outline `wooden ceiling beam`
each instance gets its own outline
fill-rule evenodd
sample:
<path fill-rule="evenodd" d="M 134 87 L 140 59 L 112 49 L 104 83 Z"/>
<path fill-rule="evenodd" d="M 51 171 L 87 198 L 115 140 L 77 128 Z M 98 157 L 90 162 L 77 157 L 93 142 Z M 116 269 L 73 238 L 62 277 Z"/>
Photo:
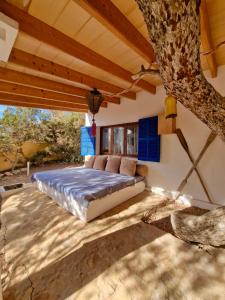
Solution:
<path fill-rule="evenodd" d="M 48 74 L 56 76 L 70 81 L 75 82 L 86 85 L 93 88 L 95 87 L 100 90 L 104 92 L 105 91 L 109 93 L 120 93 L 123 89 L 119 87 L 87 75 L 71 69 L 34 55 L 28 53 L 18 49 L 13 49 L 10 56 L 9 61 L 12 63 L 28 68 Z M 136 99 L 136 93 L 131 91 L 123 94 L 127 98 L 134 100 Z M 112 102 L 108 100 L 113 98 L 109 98 L 106 100 L 110 102 L 117 103 L 114 97 Z M 117 101 L 119 105 L 119 101 L 117 100 Z"/>
<path fill-rule="evenodd" d="M 16 6 L 19 7 L 19 8 L 27 11 L 28 8 L 30 4 L 31 0 L 7 0 L 7 1 Z"/>
<path fill-rule="evenodd" d="M 52 110 L 66 111 L 73 112 L 77 112 L 86 113 L 87 111 L 88 110 L 78 109 L 80 108 L 75 109 L 67 107 L 62 107 L 47 105 L 40 104 L 35 102 L 28 103 L 21 101 L 23 102 L 18 101 L 6 100 L 0 99 L 0 104 L 9 106 L 13 106 L 27 108 L 34 108 Z"/>
<path fill-rule="evenodd" d="M 86 97 L 88 90 L 61 83 L 51 80 L 46 79 L 36 76 L 24 73 L 9 69 L 0 67 L 0 81 L 13 83 L 30 87 L 40 88 L 47 91 L 50 91 L 62 94 L 64 94 L 64 97 L 67 98 L 68 94 L 72 96 L 77 96 Z M 114 98 L 111 98 L 107 96 L 105 96 L 105 101 L 114 103 L 116 104 L 120 104 L 120 100 L 118 97 Z"/>
<path fill-rule="evenodd" d="M 37 39 L 43 42 L 59 49 L 66 53 L 100 69 L 101 69 L 115 76 L 131 83 L 134 83 L 131 77 L 132 73 L 92 50 L 54 28 L 34 17 L 30 15 L 24 11 L 10 4 L 3 0 L 0 0 L 0 11 L 15 20 L 19 23 L 20 30 Z M 144 80 L 140 80 L 136 85 L 147 91 L 154 94 L 156 93 L 156 87 Z"/>
<path fill-rule="evenodd" d="M 67 95 L 41 89 L 26 86 L 15 84 L 13 83 L 0 81 L 1 82 L 0 87 L 0 92 L 2 93 L 6 93 L 10 94 L 19 95 L 35 98 L 46 99 L 58 101 L 62 103 L 79 104 L 86 106 L 87 106 L 87 104 L 86 99 L 72 96 L 73 95 Z M 107 103 L 103 102 L 101 106 L 103 107 L 107 107 Z"/>
<path fill-rule="evenodd" d="M 207 8 L 206 0 L 202 0 L 201 2 L 200 9 L 200 15 L 201 35 L 201 39 L 202 49 L 204 52 L 213 49 L 213 46 L 211 33 L 210 29 L 209 18 Z M 210 54 L 206 55 L 206 58 L 209 70 L 210 70 L 211 75 L 213 78 L 217 76 L 217 67 L 216 60 L 213 52 Z"/>
<path fill-rule="evenodd" d="M 39 98 L 35 98 L 22 95 L 8 94 L 0 92 L 0 99 L 6 101 L 13 101 L 17 102 L 30 104 L 34 103 L 46 106 L 62 107 L 65 108 L 78 109 L 86 111 L 88 110 L 88 107 L 80 104 L 76 104 L 70 103 L 61 102 L 54 100 L 45 99 Z"/>
<path fill-rule="evenodd" d="M 87 11 L 94 17 L 104 26 L 106 27 L 131 48 L 147 61 L 150 63 L 155 60 L 154 53 L 153 49 L 150 44 L 127 18 L 113 3 L 112 1 L 98 0 L 72 0 L 74 1 Z"/>
<path fill-rule="evenodd" d="M 80 96 L 84 96 L 88 91 L 80 88 L 75 87 L 61 83 L 51 80 L 46 79 L 36 76 L 17 71 L 11 69 L 0 67 L 0 80 L 4 80 L 5 81 L 24 85 L 32 87 L 36 87 L 55 92 L 58 92 L 63 94 L 67 94 Z"/>

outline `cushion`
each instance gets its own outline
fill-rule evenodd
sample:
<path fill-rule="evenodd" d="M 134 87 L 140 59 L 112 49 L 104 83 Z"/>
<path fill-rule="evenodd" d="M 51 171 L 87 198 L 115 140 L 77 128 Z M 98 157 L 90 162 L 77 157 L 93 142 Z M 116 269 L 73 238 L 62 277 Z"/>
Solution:
<path fill-rule="evenodd" d="M 107 156 L 102 155 L 102 156 L 100 155 L 98 156 L 96 156 L 95 159 L 93 167 L 93 169 L 101 170 L 103 171 L 105 170 L 105 166 L 107 161 Z"/>
<path fill-rule="evenodd" d="M 140 176 L 145 177 L 148 175 L 148 167 L 146 165 L 142 164 L 137 164 L 136 167 L 136 175 Z"/>
<path fill-rule="evenodd" d="M 129 176 L 135 176 L 137 160 L 125 158 L 122 158 L 120 168 L 120 174 L 126 175 Z"/>
<path fill-rule="evenodd" d="M 87 168 L 93 168 L 94 163 L 95 159 L 95 156 L 92 156 L 88 157 L 88 159 L 84 162 L 84 166 Z"/>
<path fill-rule="evenodd" d="M 115 156 L 109 156 L 108 159 L 106 166 L 105 171 L 114 173 L 118 173 L 119 171 L 121 161 L 121 157 Z"/>

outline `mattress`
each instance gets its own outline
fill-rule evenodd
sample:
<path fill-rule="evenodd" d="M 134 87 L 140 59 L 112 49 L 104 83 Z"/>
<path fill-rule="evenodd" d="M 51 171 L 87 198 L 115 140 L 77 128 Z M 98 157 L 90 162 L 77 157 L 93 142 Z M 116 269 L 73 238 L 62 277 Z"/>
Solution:
<path fill-rule="evenodd" d="M 70 168 L 34 173 L 31 178 L 39 190 L 45 193 L 55 200 L 60 205 L 84 221 L 88 221 L 100 214 L 106 211 L 105 206 L 109 209 L 120 203 L 136 195 L 137 190 L 135 188 L 133 194 L 131 187 L 141 187 L 141 191 L 144 190 L 145 185 L 143 181 L 145 179 L 139 176 L 135 177 L 128 176 L 92 169 L 82 168 Z M 106 198 L 107 203 L 101 202 L 103 206 L 103 209 L 97 209 L 91 202 Z M 122 196 L 120 200 L 114 201 L 115 193 L 121 192 Z M 89 207 L 95 208 L 95 214 L 90 214 Z M 109 195 L 113 195 L 112 199 L 110 199 Z M 129 191 L 129 193 L 125 193 Z"/>
<path fill-rule="evenodd" d="M 34 184 L 40 191 L 46 194 L 56 202 L 60 206 L 84 222 L 88 222 L 92 220 L 111 209 L 118 205 L 135 196 L 139 194 L 145 190 L 145 185 L 144 181 L 140 181 L 131 186 L 122 189 L 106 196 L 89 202 L 85 205 L 73 199 L 73 200 L 61 193 L 39 181 L 35 181 Z"/>
<path fill-rule="evenodd" d="M 34 173 L 31 178 L 32 181 L 40 181 L 59 192 L 60 192 L 66 196 L 79 201 L 88 202 L 105 196 L 119 190 L 131 185 L 134 185 L 137 180 L 143 180 L 142 176 L 137 178 L 116 173 L 112 173 L 104 171 L 94 169 L 84 168 L 64 168 L 66 169 L 51 170 L 42 172 Z"/>

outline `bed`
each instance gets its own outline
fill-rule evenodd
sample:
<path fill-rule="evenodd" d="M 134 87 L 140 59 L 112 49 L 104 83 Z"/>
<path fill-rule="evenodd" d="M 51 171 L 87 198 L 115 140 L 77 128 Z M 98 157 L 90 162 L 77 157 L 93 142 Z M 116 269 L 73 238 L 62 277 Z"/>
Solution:
<path fill-rule="evenodd" d="M 31 177 L 32 181 L 41 192 L 45 193 L 55 201 L 62 207 L 85 222 L 90 221 L 119 204 L 131 198 L 144 191 L 145 187 L 144 177 L 138 176 L 127 176 L 125 175 L 81 167 L 75 168 L 68 168 L 35 173 Z"/>

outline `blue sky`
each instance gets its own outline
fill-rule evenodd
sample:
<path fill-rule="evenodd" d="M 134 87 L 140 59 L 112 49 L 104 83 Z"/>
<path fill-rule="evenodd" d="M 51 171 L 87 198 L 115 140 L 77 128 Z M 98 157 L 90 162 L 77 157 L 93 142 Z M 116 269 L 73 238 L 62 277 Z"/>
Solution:
<path fill-rule="evenodd" d="M 2 117 L 4 110 L 8 107 L 10 107 L 5 105 L 0 105 L 0 119 Z M 48 110 L 43 109 L 42 111 L 47 112 Z M 67 115 L 69 112 L 66 112 Z M 2 0 L 0 0 L 0 1 L 1 1 Z"/>
<path fill-rule="evenodd" d="M 2 115 L 7 106 L 3 105 L 0 105 L 0 117 L 2 117 Z"/>

